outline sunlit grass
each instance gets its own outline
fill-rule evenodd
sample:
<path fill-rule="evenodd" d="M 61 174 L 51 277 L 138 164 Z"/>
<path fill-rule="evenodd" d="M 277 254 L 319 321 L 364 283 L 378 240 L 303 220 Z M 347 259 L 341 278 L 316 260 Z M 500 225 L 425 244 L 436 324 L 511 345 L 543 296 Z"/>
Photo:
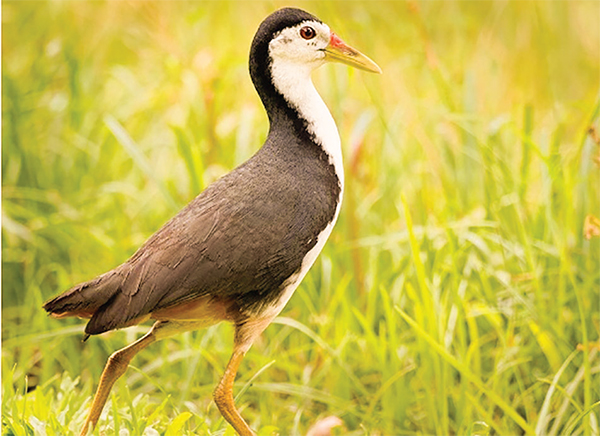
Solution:
<path fill-rule="evenodd" d="M 311 425 L 327 415 L 341 416 L 345 427 L 338 434 L 373 435 L 418 434 L 599 434 L 600 238 L 585 240 L 583 227 L 586 215 L 600 216 L 599 167 L 593 162 L 600 148 L 586 132 L 591 125 L 599 129 L 600 32 L 597 25 L 599 3 L 579 1 L 537 2 L 324 2 L 298 2 L 327 22 L 345 40 L 379 62 L 385 73 L 376 77 L 335 64 L 318 70 L 313 79 L 337 121 L 344 147 L 347 181 L 343 211 L 327 247 L 280 317 L 269 327 L 244 360 L 235 386 L 241 413 L 260 434 L 305 434 Z M 206 185 L 252 155 L 266 135 L 267 121 L 247 74 L 247 52 L 256 26 L 282 2 L 3 2 L 2 91 L 3 262 L 2 279 L 2 434 L 78 434 L 107 356 L 148 330 L 144 325 L 81 341 L 83 321 L 49 319 L 40 307 L 46 299 L 125 260 L 141 243 Z M 233 434 L 213 405 L 211 393 L 230 357 L 232 328 L 221 325 L 157 343 L 140 354 L 114 390 L 95 434 Z"/>

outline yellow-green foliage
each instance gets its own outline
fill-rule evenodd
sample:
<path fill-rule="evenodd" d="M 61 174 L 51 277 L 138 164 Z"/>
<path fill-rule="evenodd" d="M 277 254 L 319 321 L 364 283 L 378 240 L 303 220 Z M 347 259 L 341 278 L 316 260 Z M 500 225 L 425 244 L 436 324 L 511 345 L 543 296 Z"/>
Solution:
<path fill-rule="evenodd" d="M 585 216 L 600 216 L 599 146 L 587 132 L 591 126 L 599 132 L 600 8 L 598 1 L 340 1 L 296 2 L 326 21 L 342 38 L 377 61 L 385 73 L 379 77 L 331 64 L 314 73 L 314 81 L 337 121 L 345 154 L 347 188 L 340 220 L 320 259 L 281 315 L 249 352 L 237 378 L 238 407 L 258 433 L 305 434 L 310 426 L 327 415 L 340 416 L 345 426 L 337 434 L 364 435 L 427 434 L 598 434 L 600 238 L 584 239 Z M 79 430 L 106 357 L 148 329 L 144 325 L 81 341 L 83 321 L 49 319 L 40 307 L 47 298 L 122 263 L 154 231 L 205 186 L 253 154 L 266 135 L 267 121 L 247 74 L 247 54 L 254 31 L 266 15 L 289 2 L 230 2 L 2 1 L 2 340 L 2 418 L 4 435 L 64 435 Z M 229 358 L 232 328 L 222 325 L 159 342 L 140 354 L 114 390 L 96 433 L 141 435 L 232 434 L 211 401 L 211 393 Z"/>

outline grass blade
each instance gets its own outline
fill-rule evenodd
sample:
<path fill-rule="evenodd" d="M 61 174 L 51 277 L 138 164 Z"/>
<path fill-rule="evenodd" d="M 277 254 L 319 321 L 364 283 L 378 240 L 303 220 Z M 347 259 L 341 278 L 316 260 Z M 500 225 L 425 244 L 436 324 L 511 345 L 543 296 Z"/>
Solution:
<path fill-rule="evenodd" d="M 529 435 L 535 435 L 535 429 L 525 421 L 525 419 L 494 391 L 486 387 L 485 383 L 478 377 L 471 372 L 464 364 L 460 362 L 446 350 L 435 340 L 429 335 L 409 316 L 400 308 L 396 306 L 396 309 L 405 321 L 409 324 L 419 337 L 426 341 L 436 352 L 443 359 L 457 370 L 460 374 L 471 382 L 507 415 Z"/>
<path fill-rule="evenodd" d="M 138 146 L 121 124 L 111 115 L 106 115 L 104 121 L 106 125 L 113 134 L 117 140 L 123 147 L 141 171 L 156 185 L 163 196 L 170 205 L 174 211 L 178 211 L 180 206 L 171 195 L 162 181 L 157 177 L 148 160 L 140 150 Z"/>

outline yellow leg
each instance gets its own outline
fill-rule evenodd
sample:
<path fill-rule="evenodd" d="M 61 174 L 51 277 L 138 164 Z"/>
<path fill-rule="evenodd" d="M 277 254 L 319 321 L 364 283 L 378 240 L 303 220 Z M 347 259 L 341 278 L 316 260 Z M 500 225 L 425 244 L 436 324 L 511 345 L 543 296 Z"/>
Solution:
<path fill-rule="evenodd" d="M 223 416 L 232 426 L 240 436 L 256 436 L 256 435 L 241 416 L 235 407 L 233 395 L 233 386 L 236 374 L 240 364 L 246 352 L 235 350 L 234 351 L 226 368 L 225 372 L 213 394 L 216 405 Z"/>
<path fill-rule="evenodd" d="M 233 395 L 233 386 L 236 375 L 241 362 L 246 353 L 256 338 L 270 324 L 271 318 L 264 318 L 237 324 L 235 334 L 233 352 L 225 371 L 220 381 L 213 394 L 216 405 L 223 416 L 232 426 L 240 436 L 257 436 L 245 421 L 235 407 Z"/>
<path fill-rule="evenodd" d="M 117 379 L 125 373 L 129 363 L 134 356 L 140 351 L 149 345 L 165 336 L 166 335 L 157 335 L 157 330 L 167 323 L 157 322 L 147 334 L 135 342 L 124 348 L 117 351 L 110 356 L 104 369 L 88 416 L 80 433 L 80 436 L 86 436 L 90 430 L 93 430 L 100 416 L 111 389 Z"/>
<path fill-rule="evenodd" d="M 177 333 L 204 327 L 213 323 L 199 322 L 180 322 L 158 321 L 146 335 L 130 345 L 114 353 L 110 356 L 102 374 L 89 414 L 79 436 L 86 436 L 95 426 L 100 416 L 112 387 L 118 378 L 124 374 L 132 358 L 139 352 L 154 342 Z M 257 436 L 241 416 L 235 407 L 233 395 L 233 386 L 237 371 L 244 356 L 256 337 L 265 329 L 271 319 L 263 319 L 236 326 L 236 331 L 232 356 L 227 366 L 224 374 L 214 392 L 215 403 L 223 416 L 233 427 L 240 436 Z"/>

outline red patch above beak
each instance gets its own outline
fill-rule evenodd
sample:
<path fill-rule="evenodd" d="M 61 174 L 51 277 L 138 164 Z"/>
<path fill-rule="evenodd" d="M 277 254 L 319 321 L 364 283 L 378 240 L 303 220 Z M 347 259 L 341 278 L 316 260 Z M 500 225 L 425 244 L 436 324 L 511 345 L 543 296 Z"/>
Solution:
<path fill-rule="evenodd" d="M 333 32 L 331 32 L 330 39 L 330 43 L 329 43 L 331 47 L 344 48 L 348 47 L 346 45 L 340 37 Z"/>

